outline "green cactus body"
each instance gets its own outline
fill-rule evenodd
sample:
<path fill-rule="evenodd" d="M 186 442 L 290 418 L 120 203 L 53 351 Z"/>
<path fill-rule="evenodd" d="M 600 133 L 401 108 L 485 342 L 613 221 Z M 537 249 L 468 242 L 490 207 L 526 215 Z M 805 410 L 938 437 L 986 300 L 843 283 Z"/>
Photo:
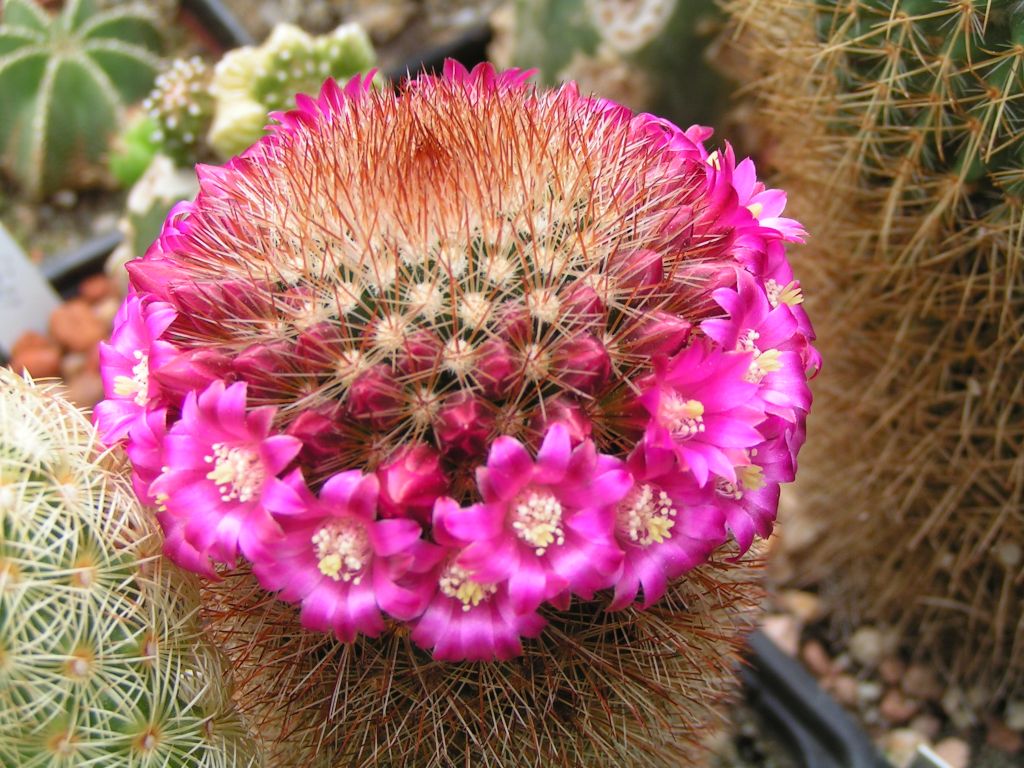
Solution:
<path fill-rule="evenodd" d="M 159 64 L 160 35 L 150 15 L 142 9 L 123 8 L 95 14 L 91 0 L 68 0 L 60 14 L 52 17 L 31 0 L 9 0 L 4 4 L 0 38 L 0 155 L 5 170 L 19 182 L 27 196 L 37 199 L 63 187 L 91 187 L 104 181 L 101 161 L 125 105 L 143 96 L 151 86 Z"/>
<path fill-rule="evenodd" d="M 801 581 L 825 586 L 837 634 L 865 620 L 902 629 L 903 652 L 936 665 L 951 682 L 978 693 L 972 706 L 992 711 L 1004 700 L 1024 695 L 1024 518 L 1024 396 L 1024 347 L 1020 344 L 1024 302 L 1024 5 L 1018 0 L 761 0 L 722 0 L 735 23 L 737 77 L 758 102 L 769 135 L 765 147 L 789 195 L 791 209 L 813 235 L 797 258 L 826 363 L 815 394 L 818 417 L 830 427 L 816 435 L 801 458 L 800 509 L 823 510 L 829 535 L 814 537 L 814 547 L 800 555 Z"/>
<path fill-rule="evenodd" d="M 541 80 L 547 84 L 575 79 L 583 90 L 618 101 L 634 109 L 656 112 L 685 125 L 695 122 L 708 122 L 722 102 L 725 91 L 717 75 L 703 62 L 704 36 L 714 19 L 714 2 L 710 0 L 516 0 L 510 63 L 524 67 L 539 67 Z"/>
<path fill-rule="evenodd" d="M 20 767 L 173 768 L 238 768 L 257 765 L 257 756 L 235 710 L 219 654 L 205 641 L 198 619 L 198 583 L 159 557 L 159 530 L 138 505 L 123 467 L 108 453 L 101 453 L 89 420 L 53 390 L 24 381 L 8 369 L 0 367 L 0 765 Z"/>
<path fill-rule="evenodd" d="M 279 24 L 261 47 L 246 47 L 229 52 L 216 67 L 211 88 L 215 101 L 215 117 L 209 133 L 209 143 L 221 155 L 227 157 L 242 151 L 262 136 L 271 111 L 290 108 L 297 93 L 316 94 L 328 76 L 342 82 L 373 67 L 377 57 L 368 36 L 357 24 L 345 24 L 328 34 L 314 38 L 293 25 Z"/>
<path fill-rule="evenodd" d="M 212 69 L 198 56 L 186 60 L 176 59 L 167 70 L 158 75 L 154 89 L 143 102 L 143 108 L 156 126 L 152 139 L 161 147 L 161 153 L 167 155 L 182 165 L 194 163 L 198 158 L 201 145 L 213 119 L 213 99 L 209 91 Z"/>

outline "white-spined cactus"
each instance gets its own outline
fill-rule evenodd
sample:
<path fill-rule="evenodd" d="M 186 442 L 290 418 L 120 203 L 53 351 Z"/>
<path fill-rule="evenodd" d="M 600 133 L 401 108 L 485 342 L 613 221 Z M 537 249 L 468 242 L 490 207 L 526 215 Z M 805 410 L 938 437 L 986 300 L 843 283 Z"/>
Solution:
<path fill-rule="evenodd" d="M 111 453 L 100 453 L 89 421 L 53 389 L 35 385 L 0 367 L 0 765 L 64 767 L 241 768 L 261 764 L 234 706 L 219 654 L 204 640 L 198 620 L 197 582 L 161 558 L 159 530 L 134 498 L 128 479 Z"/>

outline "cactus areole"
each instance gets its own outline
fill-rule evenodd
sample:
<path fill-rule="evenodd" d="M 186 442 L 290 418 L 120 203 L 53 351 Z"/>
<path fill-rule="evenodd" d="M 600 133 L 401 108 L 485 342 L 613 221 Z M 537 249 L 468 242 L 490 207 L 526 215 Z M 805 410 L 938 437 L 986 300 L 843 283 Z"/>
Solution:
<path fill-rule="evenodd" d="M 784 248 L 804 230 L 781 215 L 786 196 L 757 182 L 751 160 L 737 162 L 730 148 L 706 151 L 707 128 L 679 129 L 663 120 L 580 94 L 572 84 L 544 92 L 529 85 L 527 71 L 466 70 L 450 61 L 441 76 L 421 76 L 392 93 L 370 88 L 372 73 L 340 87 L 329 79 L 316 99 L 299 95 L 297 110 L 277 114 L 274 132 L 222 167 L 199 167 L 200 194 L 174 210 L 146 256 L 129 264 L 132 288 L 102 355 L 107 398 L 96 410 L 106 440 L 125 440 L 141 495 L 158 509 L 171 558 L 201 573 L 246 558 L 263 587 L 300 606 L 303 625 L 347 640 L 383 632 L 387 622 L 407 623 L 413 641 L 443 660 L 513 658 L 544 626 L 537 609 L 608 590 L 609 610 L 657 602 L 669 585 L 734 536 L 742 552 L 773 528 L 780 483 L 792 480 L 811 400 L 806 376 L 818 366 L 812 334 Z"/>

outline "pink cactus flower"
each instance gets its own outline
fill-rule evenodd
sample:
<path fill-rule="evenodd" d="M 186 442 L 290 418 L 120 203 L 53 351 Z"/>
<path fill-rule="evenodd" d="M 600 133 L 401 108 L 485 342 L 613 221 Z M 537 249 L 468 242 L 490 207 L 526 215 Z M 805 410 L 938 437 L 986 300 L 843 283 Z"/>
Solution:
<path fill-rule="evenodd" d="M 642 588 L 641 607 L 646 608 L 661 599 L 670 581 L 706 561 L 711 552 L 726 540 L 726 514 L 707 489 L 698 486 L 691 474 L 674 471 L 655 473 L 646 460 L 648 452 L 639 447 L 630 457 L 629 464 L 634 482 L 630 492 L 617 504 L 615 530 L 617 540 L 624 553 L 621 569 L 615 580 L 615 594 L 609 609 L 617 610 L 633 603 Z M 670 465 L 670 456 L 667 461 L 652 462 L 663 467 Z"/>
<path fill-rule="evenodd" d="M 297 471 L 291 481 L 274 484 L 264 497 L 283 533 L 267 545 L 265 554 L 253 563 L 253 571 L 262 586 L 288 602 L 302 602 L 301 621 L 306 628 L 334 632 L 340 641 L 351 642 L 358 633 L 376 637 L 385 627 L 382 611 L 404 621 L 419 615 L 431 595 L 430 586 L 415 582 L 412 590 L 395 583 L 410 568 L 422 531 L 418 523 L 408 519 L 377 519 L 378 478 L 354 470 L 331 476 L 315 497 L 306 487 Z"/>
<path fill-rule="evenodd" d="M 151 372 L 174 358 L 178 353 L 176 347 L 160 338 L 178 315 L 168 303 L 160 301 L 146 301 L 138 294 L 130 294 L 115 317 L 111 343 L 100 343 L 101 370 L 106 398 L 95 407 L 95 418 L 101 439 L 108 444 L 122 439 L 147 410 L 158 406 L 164 402 L 158 385 Z"/>
<path fill-rule="evenodd" d="M 756 427 L 766 418 L 757 398 L 758 384 L 746 380 L 752 359 L 751 353 L 724 352 L 712 347 L 706 340 L 691 345 L 667 361 L 656 362 L 655 371 L 639 399 L 650 417 L 644 440 L 653 447 L 671 448 L 682 467 L 690 471 L 700 487 L 706 485 L 711 473 L 735 481 L 734 463 L 730 454 L 756 445 L 764 439 Z"/>
<path fill-rule="evenodd" d="M 185 399 L 180 420 L 170 428 L 163 442 L 165 468 L 149 487 L 149 493 L 160 500 L 169 514 L 185 519 L 184 538 L 199 552 L 224 563 L 234 563 L 239 552 L 252 559 L 262 552 L 261 544 L 278 533 L 278 527 L 263 503 L 264 494 L 282 481 L 276 477 L 295 457 L 302 445 L 296 438 L 270 434 L 274 408 L 265 407 L 246 412 L 246 384 L 238 383 L 227 387 L 221 382 L 215 382 L 198 395 L 192 393 Z"/>
<path fill-rule="evenodd" d="M 797 336 L 798 322 L 788 306 L 783 303 L 772 307 L 764 290 L 748 272 L 740 270 L 737 275 L 737 289 L 717 289 L 712 296 L 727 314 L 726 318 L 707 319 L 701 325 L 701 329 L 724 348 L 752 354 L 750 365 L 745 376 L 746 380 L 759 385 L 759 394 L 767 413 L 782 416 L 792 423 L 797 421 L 797 411 L 807 413 L 811 404 L 811 394 L 807 383 L 801 356 L 802 338 Z"/>
<path fill-rule="evenodd" d="M 507 582 L 512 608 L 521 613 L 533 610 L 546 600 L 566 605 L 569 593 L 591 598 L 595 591 L 609 586 L 622 558 L 613 536 L 614 506 L 629 490 L 632 482 L 621 460 L 598 454 L 590 440 L 572 449 L 568 428 L 559 422 L 550 427 L 535 460 L 520 442 L 505 436 L 493 442 L 486 466 L 478 469 L 478 482 L 484 501 L 466 508 L 446 506 L 435 518 L 444 531 L 467 546 L 457 562 L 476 578 L 491 582 Z"/>
<path fill-rule="evenodd" d="M 437 564 L 423 576 L 436 591 L 422 614 L 413 625 L 411 637 L 420 646 L 433 650 L 434 658 L 443 661 L 471 660 L 475 661 L 506 660 L 522 653 L 521 638 L 538 636 L 546 622 L 533 610 L 524 611 L 516 610 L 509 594 L 509 585 L 499 580 L 490 581 L 474 574 L 460 562 L 462 551 L 460 541 L 449 534 L 443 520 L 461 514 L 458 504 L 450 498 L 438 499 L 434 515 L 434 539 L 440 546 L 435 555 Z"/>

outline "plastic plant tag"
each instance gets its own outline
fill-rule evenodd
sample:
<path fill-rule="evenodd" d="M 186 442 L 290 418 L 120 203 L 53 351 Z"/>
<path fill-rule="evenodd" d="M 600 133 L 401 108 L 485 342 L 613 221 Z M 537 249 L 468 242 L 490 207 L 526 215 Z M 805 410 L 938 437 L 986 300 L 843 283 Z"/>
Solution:
<path fill-rule="evenodd" d="M 911 762 L 906 768 L 951 768 L 951 766 L 930 748 L 924 745 L 919 745 L 917 750 Z"/>
<path fill-rule="evenodd" d="M 0 224 L 0 351 L 9 356 L 13 344 L 26 330 L 45 332 L 51 312 L 60 304 L 58 295 L 4 227 Z"/>

